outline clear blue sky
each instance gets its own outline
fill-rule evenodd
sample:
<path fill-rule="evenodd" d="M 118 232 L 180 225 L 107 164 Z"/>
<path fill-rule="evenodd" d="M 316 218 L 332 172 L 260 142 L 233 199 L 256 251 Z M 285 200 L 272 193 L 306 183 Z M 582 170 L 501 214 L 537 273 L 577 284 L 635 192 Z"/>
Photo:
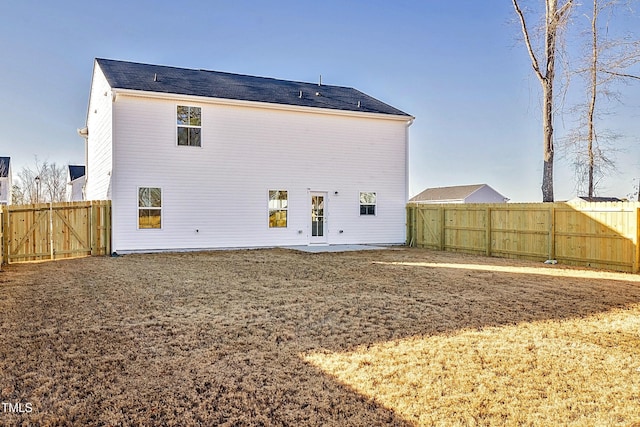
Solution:
<path fill-rule="evenodd" d="M 34 157 L 63 164 L 83 164 L 84 143 L 75 130 L 84 126 L 94 57 L 99 57 L 192 68 L 199 68 L 314 82 L 322 75 L 324 84 L 352 86 L 417 117 L 410 131 L 410 192 L 412 196 L 427 187 L 487 183 L 514 201 L 540 201 L 542 158 L 539 88 L 523 46 L 518 42 L 520 32 L 509 0 L 413 1 L 255 1 L 241 0 L 219 1 L 43 1 L 25 0 L 1 3 L 0 18 L 0 155 L 13 158 L 14 177 L 22 166 L 34 164 Z M 614 128 L 629 137 L 624 144 L 625 152 L 618 156 L 619 172 L 607 181 L 602 194 L 624 196 L 632 190 L 632 179 L 640 175 L 640 84 L 624 87 L 625 105 L 608 118 Z M 569 161 L 556 162 L 556 200 L 574 197 Z M 640 19 L 630 21 L 630 28 L 640 28 Z"/>

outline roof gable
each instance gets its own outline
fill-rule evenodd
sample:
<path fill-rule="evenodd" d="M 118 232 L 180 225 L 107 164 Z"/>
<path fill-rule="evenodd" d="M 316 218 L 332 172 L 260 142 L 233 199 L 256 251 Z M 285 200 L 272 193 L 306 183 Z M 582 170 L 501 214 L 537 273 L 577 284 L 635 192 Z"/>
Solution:
<path fill-rule="evenodd" d="M 411 202 L 426 201 L 451 200 L 463 200 L 487 184 L 479 184 L 477 185 L 453 186 L 449 187 L 429 188 L 410 199 Z"/>
<path fill-rule="evenodd" d="M 75 165 L 69 165 L 69 177 L 70 181 L 73 181 L 85 175 L 85 166 Z"/>
<path fill-rule="evenodd" d="M 97 58 L 96 61 L 112 88 L 162 93 L 258 102 L 305 107 L 405 116 L 411 118 L 408 114 L 353 88 L 283 80 L 213 71 L 181 68 L 104 59 Z"/>

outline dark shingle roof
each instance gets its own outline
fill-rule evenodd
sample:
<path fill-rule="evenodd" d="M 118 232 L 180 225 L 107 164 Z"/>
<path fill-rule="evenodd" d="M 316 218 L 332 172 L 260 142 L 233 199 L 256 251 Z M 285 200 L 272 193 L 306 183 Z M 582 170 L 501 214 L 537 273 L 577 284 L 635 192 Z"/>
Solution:
<path fill-rule="evenodd" d="M 412 117 L 406 113 L 352 88 L 291 81 L 213 71 L 189 69 L 104 59 L 96 59 L 111 88 L 114 88 L 228 99 L 298 106 L 405 116 Z"/>
<path fill-rule="evenodd" d="M 85 175 L 85 166 L 75 165 L 69 165 L 69 171 L 70 181 L 73 181 Z"/>
<path fill-rule="evenodd" d="M 10 161 L 10 157 L 0 157 L 0 178 L 4 178 L 8 176 L 9 170 Z"/>

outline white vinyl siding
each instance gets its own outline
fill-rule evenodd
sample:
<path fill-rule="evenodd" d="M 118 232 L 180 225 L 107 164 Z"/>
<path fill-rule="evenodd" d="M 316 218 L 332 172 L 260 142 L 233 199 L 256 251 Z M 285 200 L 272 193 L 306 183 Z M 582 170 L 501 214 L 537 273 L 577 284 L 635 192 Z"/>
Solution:
<path fill-rule="evenodd" d="M 85 191 L 87 200 L 105 200 L 110 198 L 113 148 L 112 143 L 113 132 L 112 111 L 112 94 L 111 89 L 99 66 L 97 64 L 94 69 L 87 119 L 88 136 L 87 145 L 87 178 Z"/>
<path fill-rule="evenodd" d="M 326 191 L 329 199 L 327 238 L 330 244 L 347 243 L 403 243 L 405 236 L 406 173 L 406 121 L 352 116 L 277 110 L 188 101 L 177 104 L 201 107 L 203 140 L 201 150 L 188 150 L 176 145 L 176 101 L 120 95 L 114 104 L 114 162 L 116 166 L 112 181 L 113 207 L 113 249 L 118 251 L 295 245 L 308 243 L 310 230 L 309 192 Z M 137 190 L 143 181 L 162 188 L 162 230 L 156 233 L 137 233 Z M 286 226 L 275 230 L 265 225 L 265 196 L 269 190 L 286 190 L 288 207 Z M 378 198 L 376 217 L 360 218 L 359 211 L 359 193 L 362 188 L 375 188 Z"/>
<path fill-rule="evenodd" d="M 11 185 L 11 180 L 7 177 L 0 177 L 0 204 L 6 205 L 11 204 L 11 190 L 10 192 Z"/>
<path fill-rule="evenodd" d="M 85 200 L 84 193 L 83 195 L 83 190 L 85 182 L 85 176 L 80 177 L 75 180 L 70 182 L 67 187 L 67 200 L 71 202 L 72 201 L 80 201 Z"/>

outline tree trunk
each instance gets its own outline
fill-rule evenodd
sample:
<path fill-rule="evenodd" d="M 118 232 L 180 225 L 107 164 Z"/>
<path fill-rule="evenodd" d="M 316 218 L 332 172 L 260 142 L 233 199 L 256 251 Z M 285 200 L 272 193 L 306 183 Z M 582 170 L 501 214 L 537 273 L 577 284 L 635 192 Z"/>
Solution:
<path fill-rule="evenodd" d="M 544 135 L 543 158 L 544 164 L 542 182 L 542 188 L 543 202 L 554 202 L 553 174 L 554 158 L 553 133 L 553 90 L 552 83 L 546 82 L 543 86 L 543 95 L 544 99 L 543 110 L 543 131 Z"/>
<path fill-rule="evenodd" d="M 543 92 L 543 158 L 544 164 L 542 182 L 542 188 L 543 202 L 554 202 L 553 175 L 554 157 L 553 124 L 554 108 L 553 89 L 555 73 L 556 36 L 558 29 L 557 0 L 547 0 L 546 5 L 546 25 L 545 34 L 546 72 L 541 81 Z"/>
<path fill-rule="evenodd" d="M 553 176 L 554 154 L 553 124 L 554 110 L 553 88 L 555 77 L 555 65 L 557 37 L 562 26 L 566 24 L 566 18 L 573 4 L 573 0 L 566 0 L 559 9 L 557 0 L 545 0 L 545 43 L 544 47 L 545 57 L 544 69 L 540 68 L 540 63 L 531 43 L 524 13 L 520 7 L 517 0 L 511 0 L 520 21 L 525 44 L 530 57 L 533 69 L 541 84 L 543 95 L 543 158 L 544 164 L 542 180 L 542 188 L 543 202 L 554 202 Z"/>
<path fill-rule="evenodd" d="M 587 117 L 588 123 L 588 137 L 587 141 L 588 161 L 588 198 L 594 197 L 594 175 L 595 159 L 593 150 L 595 138 L 595 128 L 594 119 L 597 95 L 598 77 L 598 49 L 597 30 L 598 4 L 598 0 L 593 0 L 593 12 L 591 24 L 592 36 L 592 47 L 591 68 L 590 70 L 591 78 L 589 90 L 591 90 Z"/>

